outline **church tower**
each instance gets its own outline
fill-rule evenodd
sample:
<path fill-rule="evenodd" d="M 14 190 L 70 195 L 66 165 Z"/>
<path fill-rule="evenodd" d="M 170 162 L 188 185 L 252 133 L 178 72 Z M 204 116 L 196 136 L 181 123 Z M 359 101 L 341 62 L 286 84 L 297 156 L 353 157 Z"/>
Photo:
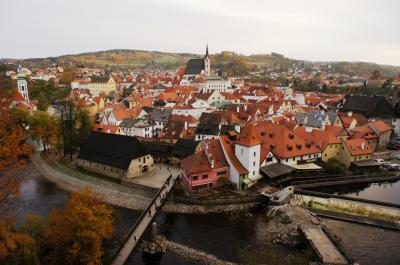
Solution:
<path fill-rule="evenodd" d="M 20 64 L 18 67 L 18 80 L 17 82 L 18 92 L 24 97 L 25 101 L 29 101 L 29 97 L 28 90 L 27 82 L 23 73 L 22 74 L 22 69 Z"/>
<path fill-rule="evenodd" d="M 204 70 L 205 76 L 209 76 L 211 75 L 211 71 L 210 60 L 208 49 L 208 45 L 207 43 L 206 49 L 206 53 L 204 59 Z"/>

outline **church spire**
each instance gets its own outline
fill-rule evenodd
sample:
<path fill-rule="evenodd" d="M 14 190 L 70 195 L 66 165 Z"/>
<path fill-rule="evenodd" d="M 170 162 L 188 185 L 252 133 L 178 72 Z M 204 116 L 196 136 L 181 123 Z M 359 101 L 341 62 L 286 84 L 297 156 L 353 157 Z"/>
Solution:
<path fill-rule="evenodd" d="M 208 44 L 207 42 L 206 48 L 206 52 L 205 57 L 208 57 L 209 55 L 208 48 Z"/>

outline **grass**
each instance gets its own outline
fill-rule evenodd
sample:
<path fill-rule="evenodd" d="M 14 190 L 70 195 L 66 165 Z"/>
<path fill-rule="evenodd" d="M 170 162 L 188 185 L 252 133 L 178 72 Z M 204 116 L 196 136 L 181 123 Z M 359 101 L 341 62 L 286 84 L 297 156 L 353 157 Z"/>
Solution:
<path fill-rule="evenodd" d="M 386 214 L 382 213 L 372 212 L 365 209 L 359 206 L 347 207 L 336 205 L 323 204 L 323 203 L 311 200 L 309 204 L 305 205 L 310 206 L 317 209 L 326 210 L 342 213 L 352 214 L 360 216 L 368 217 L 373 219 L 377 219 L 392 222 L 396 222 L 397 218 L 391 215 Z"/>

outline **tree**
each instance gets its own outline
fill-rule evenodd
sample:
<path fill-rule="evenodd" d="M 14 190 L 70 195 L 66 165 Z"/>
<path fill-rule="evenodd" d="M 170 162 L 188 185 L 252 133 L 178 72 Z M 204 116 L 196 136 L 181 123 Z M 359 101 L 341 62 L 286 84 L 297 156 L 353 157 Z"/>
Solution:
<path fill-rule="evenodd" d="M 326 162 L 325 166 L 325 170 L 328 172 L 333 173 L 342 173 L 346 171 L 346 166 L 338 161 L 339 160 L 334 159 L 330 159 Z"/>
<path fill-rule="evenodd" d="M 47 112 L 43 111 L 37 111 L 33 113 L 30 119 L 30 124 L 31 134 L 33 138 L 41 141 L 43 146 L 44 152 L 45 152 L 49 149 L 51 145 L 55 145 L 57 141 L 58 135 L 58 124 L 56 119 L 48 114 Z"/>
<path fill-rule="evenodd" d="M 103 242 L 106 239 L 111 239 L 113 232 L 113 211 L 109 206 L 94 199 L 91 192 L 87 189 L 79 193 L 73 193 L 70 197 L 64 208 L 54 210 L 49 214 L 48 225 L 43 232 L 43 236 L 48 248 L 45 260 L 45 264 L 92 264 L 90 265 L 102 264 L 102 259 L 104 255 Z"/>
<path fill-rule="evenodd" d="M 78 122 L 79 122 L 77 130 L 78 134 L 77 137 L 77 143 L 80 144 L 84 143 L 90 134 L 92 130 L 93 126 L 93 124 L 89 114 L 87 110 L 80 109 L 78 113 Z"/>
<path fill-rule="evenodd" d="M 40 92 L 37 99 L 38 101 L 38 106 L 37 104 L 38 110 L 42 111 L 46 111 L 49 105 L 49 103 L 44 92 Z"/>
<path fill-rule="evenodd" d="M 0 264 L 9 265 L 34 265 L 38 264 L 38 260 L 36 243 L 34 239 L 30 236 L 28 234 L 20 233 L 13 231 L 11 225 L 7 223 L 3 220 L 0 220 Z"/>
<path fill-rule="evenodd" d="M 76 77 L 76 70 L 72 68 L 65 68 L 61 76 L 60 81 L 61 84 L 70 85 L 70 84 Z"/>
<path fill-rule="evenodd" d="M 59 118 L 59 124 L 60 134 L 61 138 L 59 143 L 60 143 L 63 149 L 63 153 L 65 158 L 68 154 L 70 159 L 72 162 L 72 156 L 78 144 L 76 141 L 76 134 L 77 136 L 76 127 L 76 120 L 79 109 L 75 107 L 74 103 L 70 100 L 65 100 L 61 102 L 61 106 Z"/>
<path fill-rule="evenodd" d="M 26 159 L 32 154 L 33 148 L 31 144 L 27 143 L 27 135 L 24 126 L 18 121 L 12 120 L 10 113 L 7 108 L 0 104 L 0 207 L 3 206 L 7 199 L 17 194 L 19 190 L 19 186 L 22 176 L 20 173 L 26 164 Z"/>

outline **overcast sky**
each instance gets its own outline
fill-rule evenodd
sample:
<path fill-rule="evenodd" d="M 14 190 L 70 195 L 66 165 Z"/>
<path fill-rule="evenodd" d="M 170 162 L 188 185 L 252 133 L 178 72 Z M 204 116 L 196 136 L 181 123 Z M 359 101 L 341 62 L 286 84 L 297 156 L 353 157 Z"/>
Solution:
<path fill-rule="evenodd" d="M 324 61 L 332 60 L 361 61 L 368 61 L 385 64 L 400 65 L 400 0 L 141 0 L 9 0 L 0 0 L 0 58 L 18 58 L 43 57 L 120 48 L 177 52 L 203 53 L 208 41 L 211 53 L 229 50 L 245 54 L 279 52 L 290 58 Z"/>

